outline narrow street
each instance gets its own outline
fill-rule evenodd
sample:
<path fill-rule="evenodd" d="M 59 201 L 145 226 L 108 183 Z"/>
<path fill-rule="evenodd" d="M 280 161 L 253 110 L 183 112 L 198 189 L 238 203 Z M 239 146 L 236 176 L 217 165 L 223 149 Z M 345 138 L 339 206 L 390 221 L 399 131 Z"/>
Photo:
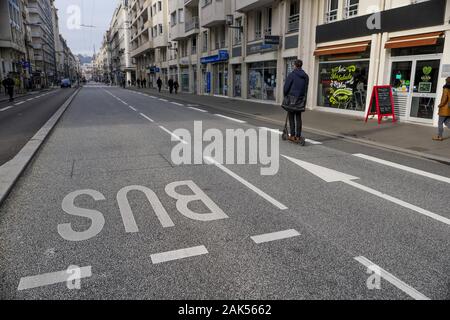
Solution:
<path fill-rule="evenodd" d="M 305 148 L 282 140 L 276 127 L 259 119 L 244 118 L 209 108 L 115 87 L 88 85 L 81 89 L 0 209 L 0 299 L 318 299 L 450 299 L 449 201 L 450 167 L 441 163 L 308 133 Z M 176 134 L 177 129 L 187 129 L 194 138 L 194 122 L 201 122 L 203 130 L 214 129 L 226 136 L 226 129 L 258 130 L 276 135 L 280 151 L 271 160 L 280 162 L 276 175 L 262 175 L 260 170 L 268 164 L 220 164 L 200 155 L 201 164 L 174 164 L 173 149 L 189 142 Z M 44 107 L 51 114 L 73 91 L 57 90 L 19 105 L 4 111 L 8 106 L 0 105 L 0 164 L 8 161 L 45 121 Z M 65 271 L 79 266 L 80 290 L 68 289 Z M 374 272 L 381 277 L 378 288 L 370 286 Z M 251 156 L 255 146 L 246 144 L 245 154 Z M 20 116 L 22 120 L 25 131 L 13 120 Z M 193 158 L 199 149 L 192 145 Z M 40 107 L 39 118 L 32 112 Z"/>

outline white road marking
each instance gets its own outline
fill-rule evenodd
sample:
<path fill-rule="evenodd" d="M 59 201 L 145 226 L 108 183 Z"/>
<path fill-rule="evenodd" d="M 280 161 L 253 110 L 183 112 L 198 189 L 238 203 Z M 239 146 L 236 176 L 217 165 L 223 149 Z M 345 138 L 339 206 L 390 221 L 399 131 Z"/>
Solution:
<path fill-rule="evenodd" d="M 186 106 L 191 107 L 198 107 L 198 105 L 196 104 L 189 104 Z"/>
<path fill-rule="evenodd" d="M 430 299 L 418 291 L 402 281 L 393 275 L 372 262 L 363 256 L 353 258 L 357 261 L 363 265 L 367 268 L 371 268 L 372 271 L 377 270 L 379 271 L 381 277 L 408 295 L 416 300 L 430 300 Z"/>
<path fill-rule="evenodd" d="M 277 134 L 282 135 L 283 133 L 282 131 L 275 129 L 273 129 L 265 127 L 260 127 L 260 129 L 266 130 Z M 314 140 L 309 139 L 305 139 L 306 142 L 315 145 L 322 145 L 322 143 Z"/>
<path fill-rule="evenodd" d="M 183 140 L 178 136 L 173 133 L 169 130 L 162 126 L 159 126 L 161 129 L 169 134 L 175 139 L 179 141 L 184 144 L 188 144 L 187 142 Z"/>
<path fill-rule="evenodd" d="M 275 241 L 289 238 L 298 236 L 301 234 L 300 233 L 293 229 L 289 229 L 291 230 L 287 230 L 278 232 L 270 233 L 254 236 L 250 238 L 257 244 Z"/>
<path fill-rule="evenodd" d="M 426 216 L 445 224 L 450 225 L 450 219 L 439 215 L 427 210 L 401 200 L 378 191 L 362 185 L 353 181 L 348 180 L 343 182 L 349 185 L 369 193 L 376 196 L 394 203 L 403 207 L 409 209 Z"/>
<path fill-rule="evenodd" d="M 2 112 L 10 109 L 14 107 L 13 106 L 9 106 L 7 107 L 6 107 L 2 109 L 0 109 L 0 112 Z"/>
<path fill-rule="evenodd" d="M 128 105 L 129 108 L 134 111 L 137 111 L 137 109 L 132 106 Z"/>
<path fill-rule="evenodd" d="M 188 107 L 189 109 L 205 113 L 208 113 L 208 111 L 201 109 L 200 109 L 193 107 Z"/>
<path fill-rule="evenodd" d="M 15 106 L 17 106 L 25 103 L 25 101 L 23 101 L 16 103 Z"/>
<path fill-rule="evenodd" d="M 149 121 L 153 123 L 155 122 L 155 121 L 144 114 L 142 113 L 140 113 L 140 115 Z"/>
<path fill-rule="evenodd" d="M 184 106 L 184 105 L 179 103 L 173 102 L 170 103 L 178 106 Z"/>
<path fill-rule="evenodd" d="M 30 101 L 34 100 L 34 98 L 30 98 L 25 101 Z"/>
<path fill-rule="evenodd" d="M 150 98 L 157 99 L 157 97 L 149 95 Z"/>
<path fill-rule="evenodd" d="M 208 163 L 213 164 L 220 169 L 241 183 L 248 188 L 253 191 L 266 200 L 281 210 L 285 210 L 288 209 L 287 207 L 252 184 L 239 176 L 216 161 L 213 158 L 209 157 L 204 157 L 204 158 Z"/>
<path fill-rule="evenodd" d="M 154 254 L 151 255 L 151 259 L 153 264 L 157 264 L 165 262 L 183 259 L 196 256 L 208 254 L 208 252 L 205 246 L 196 246 L 198 247 L 194 247 L 177 250 L 160 253 Z"/>
<path fill-rule="evenodd" d="M 438 175 L 417 169 L 411 168 L 407 166 L 388 161 L 367 155 L 363 154 L 353 154 L 353 156 L 378 163 L 398 169 L 426 177 L 432 179 L 440 181 L 447 183 L 450 183 L 450 178 Z"/>
<path fill-rule="evenodd" d="M 159 98 L 159 100 L 164 102 L 168 102 L 168 100 Z"/>
<path fill-rule="evenodd" d="M 439 215 L 429 211 L 401 200 L 380 192 L 371 188 L 364 186 L 352 180 L 360 179 L 358 177 L 352 176 L 341 172 L 300 160 L 283 155 L 283 157 L 287 159 L 306 170 L 323 180 L 329 183 L 334 182 L 342 182 L 388 201 L 392 202 L 396 204 L 419 213 L 443 223 L 450 225 L 450 219 Z"/>
<path fill-rule="evenodd" d="M 232 121 L 237 122 L 243 124 L 248 122 L 241 120 L 225 116 L 226 115 L 216 114 L 214 115 L 216 116 L 227 119 Z"/>
<path fill-rule="evenodd" d="M 59 283 L 66 282 L 69 280 L 75 280 L 71 274 L 65 270 L 61 271 L 32 276 L 26 277 L 22 277 L 20 280 L 19 285 L 17 290 L 25 290 L 45 286 L 54 284 Z M 79 279 L 92 277 L 91 266 L 85 267 L 80 267 L 80 275 Z"/>

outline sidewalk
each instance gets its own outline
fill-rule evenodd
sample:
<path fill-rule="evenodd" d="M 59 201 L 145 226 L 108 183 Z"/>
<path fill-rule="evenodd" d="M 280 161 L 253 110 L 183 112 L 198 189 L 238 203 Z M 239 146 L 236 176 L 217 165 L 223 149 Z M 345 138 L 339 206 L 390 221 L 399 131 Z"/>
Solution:
<path fill-rule="evenodd" d="M 14 95 L 14 99 L 19 99 L 17 98 L 25 97 L 47 91 L 52 90 L 56 87 L 52 87 L 48 88 L 39 90 L 31 91 L 25 93 L 21 93 L 16 95 Z M 6 96 L 4 91 L 0 92 L 0 103 L 3 102 L 7 102 L 9 101 L 9 97 L 7 95 Z"/>
<path fill-rule="evenodd" d="M 390 119 L 379 125 L 375 119 L 365 123 L 363 118 L 320 111 L 307 110 L 303 117 L 304 131 L 333 137 L 337 137 L 360 143 L 377 146 L 411 154 L 444 162 L 450 163 L 450 137 L 442 142 L 436 142 L 431 139 L 437 132 L 437 128 L 427 126 L 398 122 L 394 124 Z M 156 89 L 145 89 L 129 88 L 130 90 L 142 91 L 157 96 L 168 98 L 189 104 L 203 105 L 242 116 L 270 122 L 282 128 L 284 125 L 286 114 L 282 108 L 269 104 L 237 99 L 179 93 L 171 95 L 167 92 L 158 93 Z M 450 130 L 446 130 L 444 134 L 450 136 Z"/>

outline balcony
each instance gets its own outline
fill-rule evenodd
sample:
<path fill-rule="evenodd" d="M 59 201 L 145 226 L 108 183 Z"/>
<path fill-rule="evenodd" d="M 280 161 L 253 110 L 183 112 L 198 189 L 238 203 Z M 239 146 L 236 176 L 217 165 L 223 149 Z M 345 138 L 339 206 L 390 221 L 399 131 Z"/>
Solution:
<path fill-rule="evenodd" d="M 221 0 L 223 1 L 213 0 L 201 0 L 201 27 L 208 28 L 216 26 L 225 24 L 226 20 L 226 15 L 231 13 L 231 1 L 227 1 Z"/>
<path fill-rule="evenodd" d="M 170 40 L 175 41 L 181 40 L 182 39 L 186 37 L 185 32 L 185 28 L 184 23 L 182 23 L 178 22 L 178 23 L 172 26 L 171 25 L 170 32 L 170 37 L 169 35 Z"/>
<path fill-rule="evenodd" d="M 196 32 L 191 32 L 194 33 L 198 33 L 199 31 L 199 18 L 197 15 L 196 17 L 192 17 L 190 21 L 186 21 L 185 24 L 185 32 L 187 33 L 193 31 L 198 31 Z"/>
<path fill-rule="evenodd" d="M 199 3 L 199 0 L 184 0 L 184 3 L 185 7 L 198 7 Z"/>
<path fill-rule="evenodd" d="M 273 3 L 273 0 L 238 0 L 240 1 L 236 1 L 236 11 L 241 12 L 247 12 Z"/>
<path fill-rule="evenodd" d="M 131 58 L 134 58 L 152 49 L 153 49 L 152 42 L 150 41 L 148 41 L 146 42 L 131 52 Z"/>

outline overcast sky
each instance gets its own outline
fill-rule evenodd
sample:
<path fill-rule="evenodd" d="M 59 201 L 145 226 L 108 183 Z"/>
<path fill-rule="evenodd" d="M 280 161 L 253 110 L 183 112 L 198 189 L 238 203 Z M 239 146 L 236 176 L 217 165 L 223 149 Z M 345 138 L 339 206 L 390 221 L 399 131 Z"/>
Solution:
<path fill-rule="evenodd" d="M 92 55 L 95 46 L 97 53 L 101 44 L 104 33 L 108 28 L 115 8 L 118 0 L 55 0 L 55 5 L 58 10 L 60 32 L 67 41 L 69 46 L 74 54 Z M 81 24 L 86 25 L 92 25 L 96 28 L 87 28 L 75 29 L 68 27 L 68 22 L 74 21 L 73 14 L 69 14 L 68 10 L 70 10 L 72 5 L 80 9 L 81 15 Z"/>

